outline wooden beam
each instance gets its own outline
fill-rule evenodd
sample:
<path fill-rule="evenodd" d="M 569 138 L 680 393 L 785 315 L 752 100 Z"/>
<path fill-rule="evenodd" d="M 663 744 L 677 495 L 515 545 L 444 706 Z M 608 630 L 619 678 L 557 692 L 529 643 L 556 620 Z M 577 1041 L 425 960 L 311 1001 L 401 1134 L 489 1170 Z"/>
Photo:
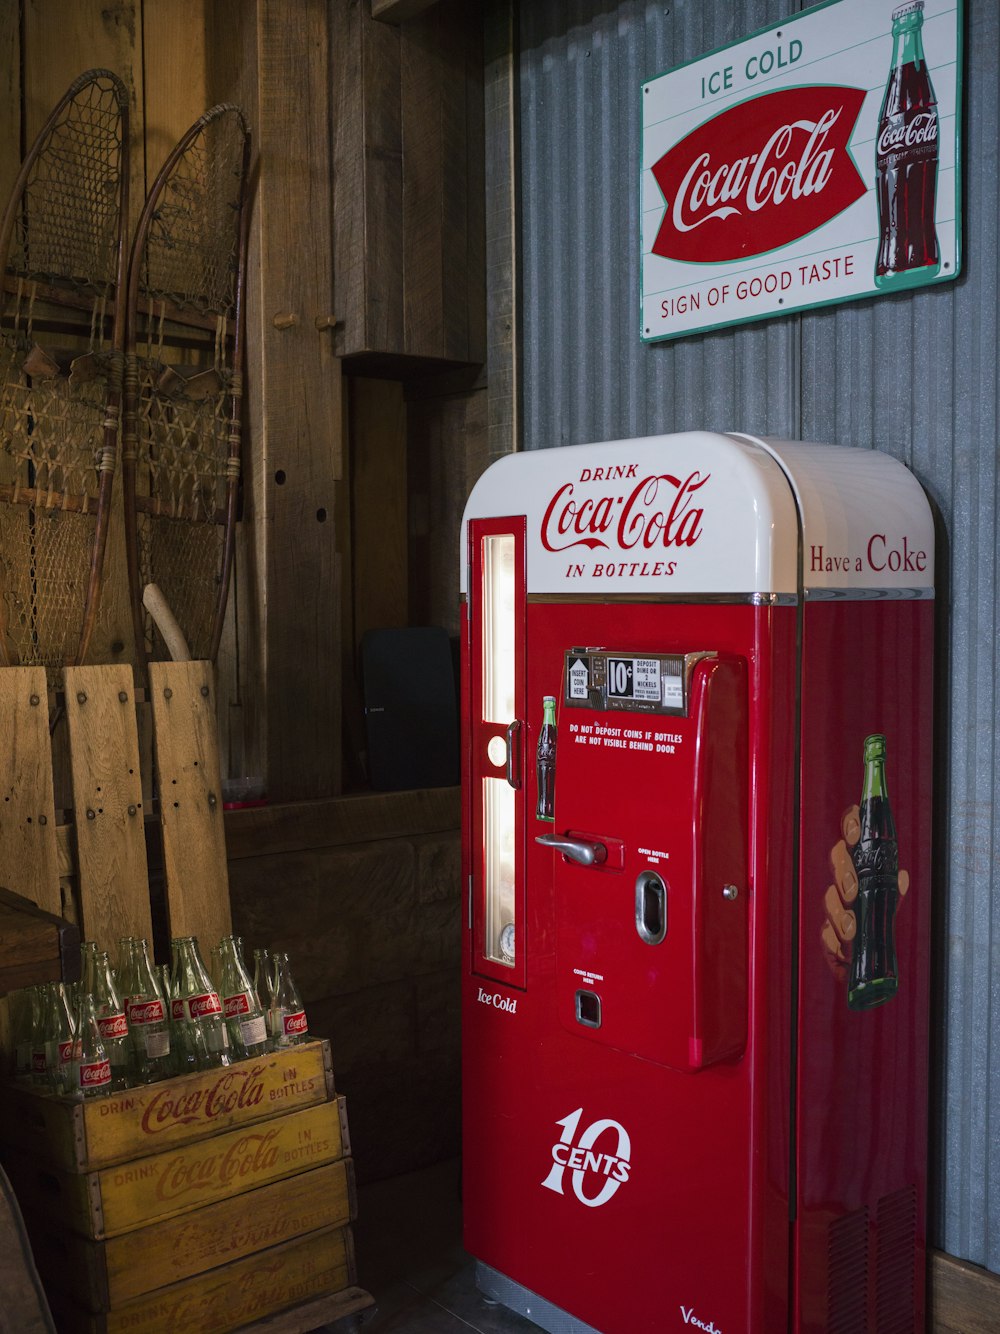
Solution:
<path fill-rule="evenodd" d="M 438 0 L 371 0 L 371 18 L 391 24 L 398 24 L 420 15 L 435 5 Z"/>
<path fill-rule="evenodd" d="M 995 1334 L 1000 1325 L 1000 1276 L 981 1267 L 939 1251 L 931 1251 L 929 1261 L 930 1318 L 928 1327 L 935 1334 Z"/>
<path fill-rule="evenodd" d="M 271 797 L 287 801 L 335 794 L 340 788 L 340 577 L 335 538 L 336 490 L 341 476 L 342 426 L 340 363 L 333 351 L 331 320 L 334 310 L 331 240 L 329 101 L 329 38 L 326 0 L 259 0 L 234 8 L 230 34 L 241 46 L 239 100 L 249 111 L 259 167 L 252 215 L 248 289 L 248 469 L 246 475 L 239 639 L 243 720 L 246 728 L 245 772 L 265 776 Z"/>
<path fill-rule="evenodd" d="M 0 997 L 13 990 L 48 981 L 78 979 L 80 969 L 80 933 L 76 926 L 53 914 L 44 911 L 23 897 L 4 888 L 0 888 Z"/>

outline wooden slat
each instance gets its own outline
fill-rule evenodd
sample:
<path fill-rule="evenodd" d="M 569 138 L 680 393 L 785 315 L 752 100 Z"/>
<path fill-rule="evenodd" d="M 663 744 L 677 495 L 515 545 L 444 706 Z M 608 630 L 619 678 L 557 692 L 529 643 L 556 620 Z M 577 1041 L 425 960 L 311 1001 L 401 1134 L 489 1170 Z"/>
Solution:
<path fill-rule="evenodd" d="M 408 495 L 406 409 L 400 383 L 354 378 L 350 385 L 351 487 L 353 500 L 354 636 L 356 654 L 364 632 L 369 629 L 408 625 L 407 512 Z"/>
<path fill-rule="evenodd" d="M 339 1103 L 332 1101 L 265 1120 L 251 1130 L 240 1127 L 92 1173 L 67 1173 L 21 1154 L 6 1165 L 13 1184 L 26 1209 L 47 1210 L 63 1224 L 96 1240 L 116 1236 L 248 1191 L 344 1157 Z"/>
<path fill-rule="evenodd" d="M 928 1328 L 935 1334 L 995 1334 L 1000 1327 L 1000 1276 L 981 1267 L 938 1251 L 932 1251 L 929 1258 L 930 1320 Z"/>
<path fill-rule="evenodd" d="M 373 19 L 395 24 L 401 23 L 422 13 L 436 4 L 438 0 L 371 0 L 371 13 Z"/>
<path fill-rule="evenodd" d="M 81 917 L 81 928 L 85 937 L 99 942 L 114 955 L 118 940 L 126 935 L 153 940 L 144 826 L 144 812 L 132 667 L 124 666 L 67 667 L 65 675 Z"/>
<path fill-rule="evenodd" d="M 198 1330 L 198 1334 L 216 1334 L 233 1329 L 236 1320 L 241 1330 L 266 1329 L 285 1334 L 317 1327 L 297 1322 L 300 1309 L 329 1309 L 342 1314 L 371 1305 L 371 1298 L 359 1304 L 346 1299 L 355 1278 L 355 1261 L 350 1227 L 323 1229 L 272 1249 L 265 1262 L 253 1255 L 139 1298 L 106 1315 L 92 1315 L 53 1291 L 49 1295 L 60 1334 L 171 1334 L 180 1329 Z M 327 1308 L 311 1300 L 323 1294 L 331 1302 Z M 334 1292 L 346 1293 L 342 1304 L 331 1297 Z M 274 1324 L 263 1317 L 277 1311 Z M 300 1304 L 309 1299 L 309 1308 Z"/>
<path fill-rule="evenodd" d="M 399 354 L 403 353 L 403 248 L 402 215 L 403 179 L 399 81 L 400 61 L 399 33 L 387 25 L 371 22 L 363 6 L 351 0 L 331 0 L 330 11 L 332 59 L 331 74 L 334 185 L 333 232 L 336 309 L 342 321 L 335 334 L 337 351 L 345 356 L 368 352 Z"/>
<path fill-rule="evenodd" d="M 329 327 L 316 328 L 333 310 L 330 242 L 328 29 L 326 0 L 302 0 L 294 5 L 256 0 L 243 23 L 245 91 L 262 164 L 252 216 L 248 292 L 248 421 L 253 423 L 246 453 L 252 461 L 247 479 L 248 509 L 254 516 L 253 544 L 257 573 L 253 606 L 242 606 L 240 657 L 259 666 L 242 701 L 248 738 L 247 771 L 266 775 L 271 796 L 289 800 L 334 794 L 340 787 L 340 698 L 338 674 L 330 669 L 340 658 L 339 576 L 333 518 L 341 466 L 341 374 Z"/>
<path fill-rule="evenodd" d="M 482 27 L 476 8 L 460 0 L 442 0 L 432 10 L 402 27 L 400 68 L 404 175 L 404 347 L 408 355 L 437 357 L 452 362 L 485 361 L 485 220 L 483 198 Z"/>
<path fill-rule="evenodd" d="M 19 140 L 19 129 L 21 118 L 20 49 L 20 18 L 18 5 L 8 3 L 0 6 L 0 123 L 6 127 L 4 134 L 0 135 L 0 212 L 5 207 L 20 165 Z"/>
<path fill-rule="evenodd" d="M 0 996 L 18 988 L 61 979 L 74 980 L 79 972 L 79 932 L 75 926 L 52 914 L 43 911 L 20 896 L 0 887 Z"/>
<path fill-rule="evenodd" d="M 45 669 L 20 667 L 0 669 L 0 735 L 5 739 L 0 747 L 0 790 L 3 836 L 0 840 L 0 884 L 57 916 L 64 915 L 60 898 Z"/>
<path fill-rule="evenodd" d="M 215 695 L 211 664 L 200 662 L 150 663 L 150 693 L 154 724 L 155 769 L 159 799 L 169 928 L 172 937 L 196 935 L 206 957 L 208 949 L 231 931 L 231 923 L 215 713 Z"/>
<path fill-rule="evenodd" d="M 458 830 L 461 822 L 460 787 L 380 794 L 364 793 L 328 800 L 279 804 L 225 813 L 227 852 L 231 860 L 319 848 L 358 844 Z"/>
<path fill-rule="evenodd" d="M 170 1149 L 238 1127 L 245 1127 L 282 1113 L 326 1102 L 333 1096 L 333 1076 L 329 1043 L 316 1041 L 229 1067 L 171 1078 L 105 1098 L 76 1101 L 50 1098 L 29 1087 L 11 1088 L 0 1102 L 0 1134 L 4 1143 L 68 1172 L 94 1171 Z"/>

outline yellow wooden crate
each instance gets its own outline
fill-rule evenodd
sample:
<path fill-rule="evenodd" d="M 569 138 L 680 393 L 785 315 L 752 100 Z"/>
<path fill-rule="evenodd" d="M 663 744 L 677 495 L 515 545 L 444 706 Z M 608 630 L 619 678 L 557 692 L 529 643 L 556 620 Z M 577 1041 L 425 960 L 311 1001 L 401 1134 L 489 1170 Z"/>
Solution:
<path fill-rule="evenodd" d="M 327 1101 L 334 1093 L 329 1042 L 318 1041 L 211 1071 L 181 1076 L 104 1097 L 79 1101 L 43 1094 L 28 1086 L 5 1086 L 0 1103 L 0 1140 L 66 1170 L 84 1172 L 150 1155 L 235 1127 Z"/>
<path fill-rule="evenodd" d="M 153 1155 L 86 1173 L 68 1173 L 20 1153 L 5 1155 L 5 1167 L 22 1207 L 35 1213 L 45 1212 L 68 1228 L 94 1239 L 112 1237 L 247 1191 L 344 1157 L 348 1146 L 345 1105 L 343 1098 L 190 1142 Z"/>
<path fill-rule="evenodd" d="M 342 1159 L 295 1176 L 104 1241 L 89 1240 L 55 1224 L 50 1216 L 27 1214 L 26 1219 L 36 1263 L 47 1286 L 63 1293 L 93 1312 L 113 1311 L 140 1296 L 322 1228 L 346 1226 L 357 1214 L 352 1159 Z"/>
<path fill-rule="evenodd" d="M 201 1334 L 222 1334 L 310 1300 L 319 1294 L 336 1293 L 354 1283 L 356 1270 L 351 1227 L 323 1229 L 192 1278 L 138 1297 L 107 1313 L 95 1314 L 52 1293 L 50 1302 L 60 1334 L 177 1334 L 178 1330 Z"/>

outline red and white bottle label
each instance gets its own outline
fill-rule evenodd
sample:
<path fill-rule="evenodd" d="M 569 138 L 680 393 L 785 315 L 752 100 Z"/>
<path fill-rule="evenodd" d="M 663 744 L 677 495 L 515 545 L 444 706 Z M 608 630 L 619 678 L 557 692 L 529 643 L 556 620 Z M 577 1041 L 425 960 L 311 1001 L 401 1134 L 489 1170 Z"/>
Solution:
<path fill-rule="evenodd" d="M 127 1017 L 129 1025 L 141 1025 L 161 1022 L 166 1018 L 163 1002 L 157 998 L 151 999 L 129 1000 L 127 1004 Z"/>
<path fill-rule="evenodd" d="M 217 993 L 211 992 L 173 1000 L 171 1008 L 172 1018 L 176 1021 L 188 1020 L 193 1021 L 222 1014 L 222 1005 Z"/>
<path fill-rule="evenodd" d="M 79 1083 L 81 1088 L 94 1088 L 110 1083 L 111 1077 L 111 1069 L 109 1060 L 106 1059 L 91 1063 L 81 1063 L 79 1070 Z"/>
<path fill-rule="evenodd" d="M 234 995 L 226 996 L 224 1003 L 224 1011 L 226 1019 L 235 1018 L 250 1014 L 251 1010 L 250 1000 L 247 992 L 240 992 Z"/>
<path fill-rule="evenodd" d="M 58 1051 L 60 1064 L 66 1064 L 72 1059 L 74 1047 L 74 1042 L 72 1039 L 58 1043 Z"/>
<path fill-rule="evenodd" d="M 108 1040 L 124 1038 L 128 1036 L 128 1026 L 125 1014 L 115 1014 L 98 1018 L 98 1027 L 103 1039 Z"/>
<path fill-rule="evenodd" d="M 302 1036 L 307 1033 L 307 1018 L 305 1010 L 297 1012 L 284 1013 L 282 1017 L 282 1027 L 283 1035 L 287 1037 Z"/>

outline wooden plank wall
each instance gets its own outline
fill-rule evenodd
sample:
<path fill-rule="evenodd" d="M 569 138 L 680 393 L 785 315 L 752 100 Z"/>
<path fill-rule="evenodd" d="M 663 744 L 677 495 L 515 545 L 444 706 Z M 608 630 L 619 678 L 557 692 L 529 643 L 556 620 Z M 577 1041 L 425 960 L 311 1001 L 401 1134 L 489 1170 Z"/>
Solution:
<path fill-rule="evenodd" d="M 365 370 L 401 376 L 485 361 L 485 236 L 482 21 L 479 7 L 460 0 L 443 0 L 397 26 L 371 18 L 371 5 L 353 0 L 330 0 L 331 32 L 336 58 L 332 66 L 334 113 L 334 248 L 338 287 L 337 350 Z"/>
<path fill-rule="evenodd" d="M 129 90 L 131 123 L 130 236 L 149 185 L 171 146 L 199 115 L 219 101 L 238 101 L 249 115 L 257 157 L 248 314 L 248 399 L 244 507 L 227 628 L 218 664 L 223 766 L 226 772 L 267 774 L 272 792 L 286 799 L 335 793 L 340 787 L 339 700 L 340 612 L 334 517 L 343 436 L 340 366 L 332 347 L 333 295 L 331 248 L 327 0 L 170 0 L 170 4 L 95 0 L 25 0 L 22 6 L 3 0 L 0 10 L 0 198 L 6 200 L 24 148 L 76 74 L 96 66 L 117 72 Z M 101 614 L 90 660 L 133 663 L 120 485 L 116 493 Z"/>

